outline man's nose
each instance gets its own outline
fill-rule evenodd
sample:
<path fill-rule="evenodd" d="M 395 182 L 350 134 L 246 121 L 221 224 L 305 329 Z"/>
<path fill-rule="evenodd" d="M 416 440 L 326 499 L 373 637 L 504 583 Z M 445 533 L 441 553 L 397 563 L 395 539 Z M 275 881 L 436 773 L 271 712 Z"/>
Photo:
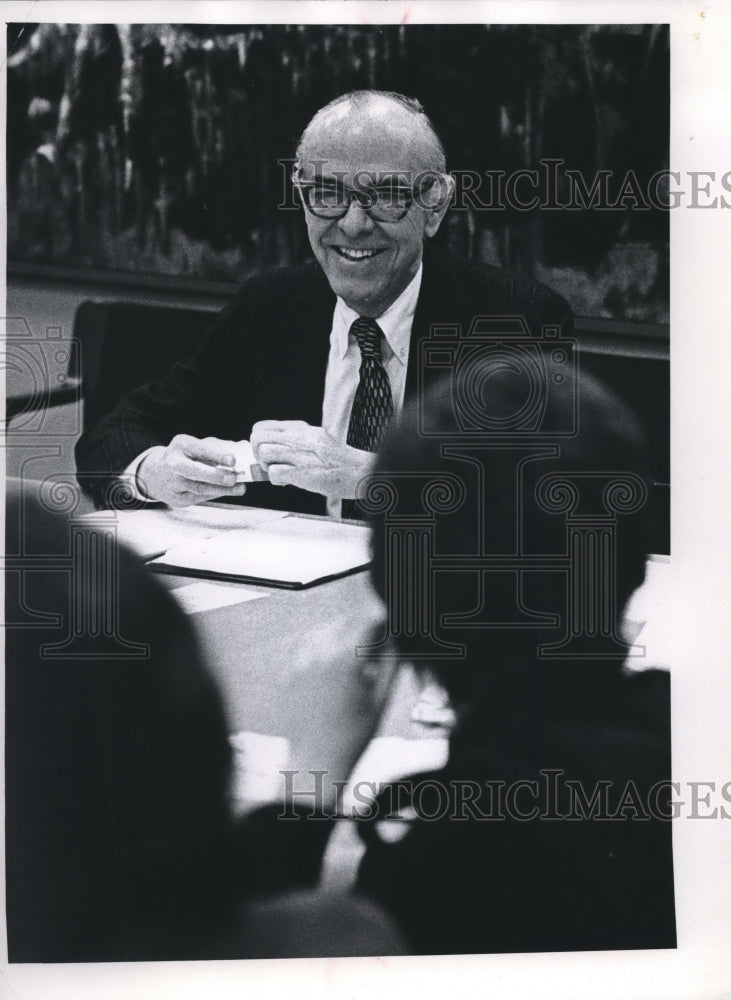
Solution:
<path fill-rule="evenodd" d="M 364 233 L 372 232 L 374 228 L 374 222 L 357 198 L 353 198 L 346 213 L 339 221 L 339 225 L 344 234 L 351 237 Z"/>

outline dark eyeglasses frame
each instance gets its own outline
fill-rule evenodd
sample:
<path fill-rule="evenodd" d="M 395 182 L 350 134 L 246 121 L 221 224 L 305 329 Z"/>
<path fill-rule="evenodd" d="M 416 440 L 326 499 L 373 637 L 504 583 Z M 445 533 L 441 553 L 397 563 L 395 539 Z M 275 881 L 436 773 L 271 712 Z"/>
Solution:
<path fill-rule="evenodd" d="M 408 191 L 408 200 L 406 205 L 396 214 L 391 215 L 387 218 L 380 218 L 377 214 L 377 203 L 369 191 L 358 191 L 337 183 L 332 186 L 341 189 L 345 194 L 349 195 L 349 199 L 342 209 L 336 215 L 329 211 L 324 213 L 317 210 L 311 205 L 304 189 L 320 186 L 328 187 L 321 181 L 313 181 L 303 180 L 295 173 L 292 177 L 293 185 L 298 189 L 303 204 L 310 213 L 319 218 L 338 220 L 346 216 L 353 201 L 356 200 L 367 214 L 376 221 L 387 223 L 401 221 L 407 214 L 414 202 L 414 191 L 402 186 L 401 190 Z"/>

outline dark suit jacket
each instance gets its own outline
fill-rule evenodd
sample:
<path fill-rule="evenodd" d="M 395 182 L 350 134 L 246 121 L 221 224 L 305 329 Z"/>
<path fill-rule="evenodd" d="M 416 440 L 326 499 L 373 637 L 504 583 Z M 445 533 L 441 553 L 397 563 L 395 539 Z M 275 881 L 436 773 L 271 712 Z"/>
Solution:
<path fill-rule="evenodd" d="M 83 434 L 75 449 L 79 481 L 99 506 L 109 505 L 109 486 L 139 453 L 154 445 L 166 444 L 179 432 L 199 437 L 213 436 L 229 440 L 249 439 L 252 425 L 261 419 L 297 419 L 320 426 L 335 295 L 314 259 L 300 266 L 269 271 L 247 281 L 209 329 L 192 356 L 177 363 L 159 383 L 141 388 L 120 401 L 113 411 Z M 458 262 L 438 252 L 425 253 L 423 278 L 413 324 L 406 388 L 407 399 L 417 391 L 420 342 L 429 336 L 431 324 L 460 325 L 464 332 L 477 315 L 522 315 L 534 337 L 539 337 L 542 324 L 561 324 L 563 334 L 571 331 L 571 313 L 566 301 L 538 282 L 477 262 Z M 324 498 L 295 488 L 255 484 L 247 489 L 245 503 L 324 514 Z"/>
<path fill-rule="evenodd" d="M 368 847 L 360 870 L 359 889 L 379 902 L 399 923 L 410 952 L 421 954 L 672 948 L 676 946 L 669 789 L 659 784 L 670 780 L 670 711 L 668 674 L 657 669 L 625 677 L 618 668 L 594 661 L 566 664 L 546 662 L 490 669 L 490 686 L 454 734 L 446 768 L 402 784 L 402 799 L 424 817 L 413 822 L 402 840 L 389 844 L 376 820 L 361 825 Z M 373 815 L 382 818 L 397 798 L 394 785 L 383 792 Z M 568 782 L 578 782 L 585 803 Z M 485 675 L 484 662 L 473 665 Z M 516 785 L 514 802 L 507 789 Z"/>

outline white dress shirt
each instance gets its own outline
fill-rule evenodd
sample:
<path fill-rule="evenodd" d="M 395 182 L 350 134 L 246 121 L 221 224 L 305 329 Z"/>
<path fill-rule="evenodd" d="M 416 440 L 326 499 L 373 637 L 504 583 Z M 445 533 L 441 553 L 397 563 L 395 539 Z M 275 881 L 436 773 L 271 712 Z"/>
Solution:
<path fill-rule="evenodd" d="M 337 441 L 346 442 L 352 406 L 359 381 L 361 354 L 356 339 L 349 333 L 352 323 L 360 316 L 338 296 L 333 316 L 323 402 L 322 425 Z M 384 335 L 382 346 L 382 362 L 390 382 L 394 416 L 400 415 L 403 406 L 412 326 L 422 279 L 421 263 L 412 280 L 396 300 L 376 320 Z M 147 449 L 124 470 L 133 490 L 141 500 L 149 499 L 136 489 L 136 474 L 138 466 L 151 449 Z M 327 499 L 327 511 L 331 517 L 341 517 L 341 499 Z"/>
<path fill-rule="evenodd" d="M 334 311 L 323 403 L 322 425 L 337 441 L 346 442 L 353 401 L 358 386 L 361 358 L 360 349 L 354 336 L 349 334 L 350 328 L 359 315 L 338 297 Z M 376 320 L 384 335 L 382 343 L 382 364 L 388 376 L 391 389 L 394 416 L 400 415 L 403 406 L 412 326 L 422 278 L 422 265 L 401 295 Z M 330 498 L 327 503 L 328 515 L 340 517 L 341 501 Z"/>

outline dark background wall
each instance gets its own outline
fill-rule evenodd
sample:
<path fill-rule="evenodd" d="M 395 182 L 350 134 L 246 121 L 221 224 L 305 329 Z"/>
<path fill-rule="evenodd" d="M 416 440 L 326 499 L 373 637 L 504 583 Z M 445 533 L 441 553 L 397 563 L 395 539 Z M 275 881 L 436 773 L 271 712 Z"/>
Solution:
<path fill-rule="evenodd" d="M 120 272 L 232 283 L 261 268 L 300 259 L 308 250 L 299 212 L 281 210 L 287 170 L 276 162 L 291 157 L 299 134 L 315 110 L 336 95 L 359 86 L 394 89 L 419 97 L 443 138 L 452 171 L 535 169 L 543 158 L 561 159 L 558 195 L 566 194 L 565 168 L 581 171 L 589 185 L 599 170 L 610 170 L 614 196 L 631 170 L 643 188 L 651 176 L 669 165 L 669 55 L 666 25 L 563 26 L 443 25 L 385 26 L 98 25 L 26 24 L 8 28 L 8 234 L 11 269 L 23 264 Z M 469 205 L 451 211 L 439 237 L 461 254 L 530 272 L 565 294 L 577 314 L 658 323 L 668 320 L 668 212 L 622 207 L 612 211 L 520 211 Z"/>

